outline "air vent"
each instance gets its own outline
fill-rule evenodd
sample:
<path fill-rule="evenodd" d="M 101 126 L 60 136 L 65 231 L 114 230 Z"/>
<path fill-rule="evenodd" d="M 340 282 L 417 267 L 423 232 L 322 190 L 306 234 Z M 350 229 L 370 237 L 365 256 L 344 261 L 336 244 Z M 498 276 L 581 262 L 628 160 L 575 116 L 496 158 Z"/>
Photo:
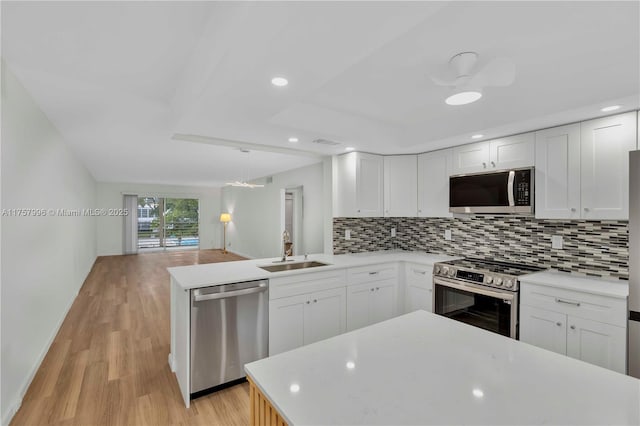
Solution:
<path fill-rule="evenodd" d="M 341 145 L 339 144 L 341 143 L 330 140 L 324 139 L 319 138 L 321 139 L 316 139 L 311 142 L 314 143 L 323 145 L 332 146 Z"/>

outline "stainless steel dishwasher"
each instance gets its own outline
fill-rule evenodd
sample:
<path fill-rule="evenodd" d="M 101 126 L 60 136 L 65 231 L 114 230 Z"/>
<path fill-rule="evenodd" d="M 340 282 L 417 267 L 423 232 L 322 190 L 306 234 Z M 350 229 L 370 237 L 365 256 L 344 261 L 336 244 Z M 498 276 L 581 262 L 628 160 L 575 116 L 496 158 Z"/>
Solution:
<path fill-rule="evenodd" d="M 263 358 L 268 357 L 268 280 L 235 283 L 191 290 L 191 354 L 190 391 L 192 398 L 215 389 L 210 389 L 245 378 L 244 364 Z"/>

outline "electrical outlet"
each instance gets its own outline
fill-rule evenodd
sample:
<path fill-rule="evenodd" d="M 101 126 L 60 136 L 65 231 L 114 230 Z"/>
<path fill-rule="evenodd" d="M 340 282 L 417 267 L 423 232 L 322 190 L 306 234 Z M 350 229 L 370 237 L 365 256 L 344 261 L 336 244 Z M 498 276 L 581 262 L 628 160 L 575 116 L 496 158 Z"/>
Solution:
<path fill-rule="evenodd" d="M 346 231 L 345 229 L 345 240 L 350 240 L 351 238 L 351 232 L 348 228 Z"/>
<path fill-rule="evenodd" d="M 444 236 L 445 240 L 450 241 L 452 240 L 452 234 L 451 230 L 445 230 L 444 232 Z"/>
<path fill-rule="evenodd" d="M 551 237 L 551 241 L 552 249 L 562 249 L 563 247 L 563 237 L 560 235 L 555 235 Z"/>
<path fill-rule="evenodd" d="M 391 229 L 391 237 L 396 237 L 396 228 L 394 227 L 392 228 Z"/>

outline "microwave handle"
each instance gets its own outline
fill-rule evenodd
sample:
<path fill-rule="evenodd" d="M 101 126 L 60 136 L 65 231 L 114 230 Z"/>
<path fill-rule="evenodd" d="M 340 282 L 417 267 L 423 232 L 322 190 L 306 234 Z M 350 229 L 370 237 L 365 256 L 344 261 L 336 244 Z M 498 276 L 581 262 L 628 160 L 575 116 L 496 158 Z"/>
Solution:
<path fill-rule="evenodd" d="M 515 206 L 514 193 L 514 189 L 515 171 L 511 170 L 509 173 L 507 187 L 508 198 L 509 206 Z"/>

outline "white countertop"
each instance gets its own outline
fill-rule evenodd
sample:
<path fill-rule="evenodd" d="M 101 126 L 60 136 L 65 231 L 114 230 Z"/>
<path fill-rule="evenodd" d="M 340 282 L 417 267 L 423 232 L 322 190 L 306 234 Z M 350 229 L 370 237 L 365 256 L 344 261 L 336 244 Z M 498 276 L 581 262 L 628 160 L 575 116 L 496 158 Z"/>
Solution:
<path fill-rule="evenodd" d="M 530 274 L 520 277 L 520 283 L 529 283 L 583 292 L 616 298 L 627 298 L 629 291 L 628 281 L 607 279 L 603 278 L 578 276 L 573 274 L 552 270 Z"/>
<path fill-rule="evenodd" d="M 535 425 L 550 424 L 573 425 L 600 424 L 614 425 L 640 424 L 640 380 L 548 351 L 474 327 L 423 311 L 412 313 L 245 365 L 246 372 L 290 425 L 355 425 L 440 424 Z"/>
<path fill-rule="evenodd" d="M 274 265 L 279 258 L 256 259 L 250 260 L 193 265 L 168 268 L 169 273 L 184 290 L 195 288 L 238 282 L 273 278 L 307 273 L 390 262 L 402 261 L 429 264 L 446 260 L 456 259 L 457 257 L 419 252 L 389 251 L 387 252 L 373 252 L 353 254 L 335 255 L 315 254 L 309 255 L 307 260 L 327 263 L 327 266 L 279 272 L 269 272 L 259 268 L 259 266 Z M 295 259 L 292 263 L 304 261 L 304 256 L 295 256 L 287 259 Z"/>

